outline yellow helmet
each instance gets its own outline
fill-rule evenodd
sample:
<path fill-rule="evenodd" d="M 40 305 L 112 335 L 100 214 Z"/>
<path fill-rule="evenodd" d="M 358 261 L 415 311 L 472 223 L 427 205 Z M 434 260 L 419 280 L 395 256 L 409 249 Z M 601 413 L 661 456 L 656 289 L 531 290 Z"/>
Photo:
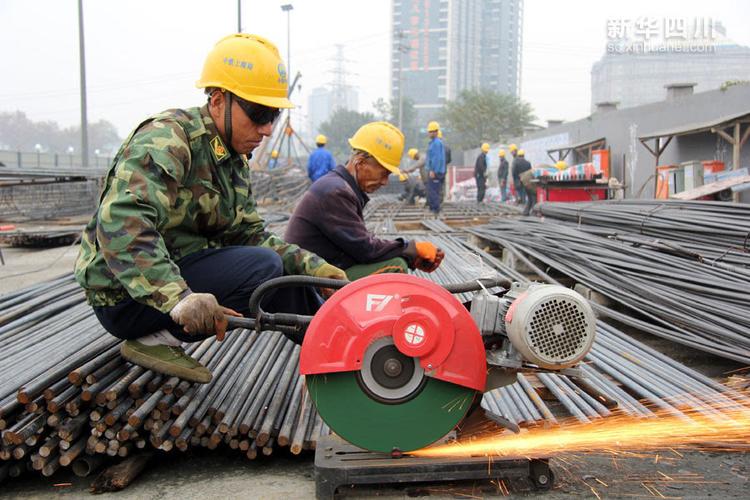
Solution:
<path fill-rule="evenodd" d="M 391 172 L 397 174 L 403 180 L 407 177 L 400 171 L 399 166 L 403 153 L 405 139 L 403 133 L 395 126 L 387 122 L 380 121 L 368 123 L 359 128 L 355 134 L 348 141 L 350 145 L 353 149 L 360 150 L 368 153 L 376 159 L 379 164 Z"/>
<path fill-rule="evenodd" d="M 556 162 L 555 167 L 560 170 L 563 170 L 567 168 L 567 163 L 564 161 L 561 160 Z"/>
<path fill-rule="evenodd" d="M 490 147 L 489 143 L 483 143 L 481 146 L 481 150 L 483 153 L 487 153 L 490 149 Z"/>
<path fill-rule="evenodd" d="M 443 134 L 442 130 L 438 130 L 437 137 L 441 139 L 443 138 Z"/>
<path fill-rule="evenodd" d="M 197 88 L 207 88 L 214 87 L 224 89 L 247 101 L 275 108 L 293 108 L 294 106 L 288 98 L 288 86 L 287 71 L 276 46 L 268 40 L 257 35 L 238 33 L 222 38 L 213 48 L 206 58 L 200 79 L 196 83 Z"/>
<path fill-rule="evenodd" d="M 271 154 L 271 158 L 277 158 L 279 156 L 279 152 L 276 150 L 272 150 Z"/>
<path fill-rule="evenodd" d="M 439 131 L 440 127 L 438 122 L 436 121 L 431 121 L 428 123 L 427 130 L 429 132 Z"/>
<path fill-rule="evenodd" d="M 511 144 L 509 147 L 509 149 L 511 152 L 516 151 L 518 150 L 518 146 L 517 148 L 516 144 Z"/>
<path fill-rule="evenodd" d="M 321 134 L 320 134 L 316 136 L 315 143 L 318 144 L 323 144 L 323 145 L 327 144 L 327 138 L 325 135 Z"/>
<path fill-rule="evenodd" d="M 418 152 L 418 149 L 414 148 L 412 148 L 408 150 L 407 154 L 409 158 L 413 160 L 416 156 Z"/>
<path fill-rule="evenodd" d="M 525 155 L 525 151 L 523 149 L 519 149 L 517 152 L 518 157 L 519 156 L 523 156 Z"/>
<path fill-rule="evenodd" d="M 505 157 L 506 153 L 504 149 L 500 149 L 498 155 L 500 157 Z"/>

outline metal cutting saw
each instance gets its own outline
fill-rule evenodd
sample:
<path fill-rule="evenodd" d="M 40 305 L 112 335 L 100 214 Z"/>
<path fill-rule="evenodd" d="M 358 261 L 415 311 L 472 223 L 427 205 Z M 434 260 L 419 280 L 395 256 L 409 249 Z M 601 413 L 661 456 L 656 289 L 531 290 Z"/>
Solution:
<path fill-rule="evenodd" d="M 574 367 L 590 351 L 595 335 L 595 315 L 587 301 L 576 292 L 558 285 L 509 283 L 506 279 L 477 281 L 445 286 L 411 275 L 383 274 L 360 279 L 351 283 L 316 279 L 315 285 L 341 288 L 330 297 L 313 317 L 264 313 L 258 306 L 263 290 L 251 299 L 251 310 L 257 310 L 256 327 L 280 329 L 292 338 L 304 331 L 300 359 L 300 373 L 305 375 L 308 391 L 320 415 L 333 432 L 352 444 L 366 450 L 390 453 L 406 452 L 425 447 L 441 439 L 459 426 L 484 392 L 516 382 L 518 372 L 561 372 L 576 375 Z M 470 301 L 464 304 L 452 294 L 474 292 Z M 303 278 L 285 282 L 283 287 L 306 282 Z M 233 319 L 232 326 L 248 326 Z M 267 289 L 277 286 L 269 281 Z"/>

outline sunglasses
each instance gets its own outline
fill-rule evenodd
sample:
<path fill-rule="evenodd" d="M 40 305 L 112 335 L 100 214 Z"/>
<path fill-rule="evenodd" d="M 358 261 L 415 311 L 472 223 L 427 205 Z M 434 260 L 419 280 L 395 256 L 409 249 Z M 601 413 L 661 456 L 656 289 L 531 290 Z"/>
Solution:
<path fill-rule="evenodd" d="M 235 100 L 244 112 L 256 125 L 261 126 L 274 122 L 280 115 L 281 111 L 280 109 L 266 106 L 256 103 L 250 102 L 234 96 Z"/>

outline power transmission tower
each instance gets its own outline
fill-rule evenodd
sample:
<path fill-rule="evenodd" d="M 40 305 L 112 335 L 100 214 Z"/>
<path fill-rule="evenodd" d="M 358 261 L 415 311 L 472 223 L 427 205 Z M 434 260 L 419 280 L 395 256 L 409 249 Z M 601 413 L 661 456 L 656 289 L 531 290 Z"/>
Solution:
<path fill-rule="evenodd" d="M 336 55 L 330 60 L 334 62 L 333 69 L 329 71 L 333 75 L 333 79 L 330 84 L 332 92 L 332 111 L 339 109 L 344 109 L 348 108 L 347 97 L 349 89 L 347 82 L 347 77 L 353 74 L 346 70 L 345 65 L 354 61 L 345 58 L 344 53 L 344 48 L 343 44 L 336 44 Z"/>

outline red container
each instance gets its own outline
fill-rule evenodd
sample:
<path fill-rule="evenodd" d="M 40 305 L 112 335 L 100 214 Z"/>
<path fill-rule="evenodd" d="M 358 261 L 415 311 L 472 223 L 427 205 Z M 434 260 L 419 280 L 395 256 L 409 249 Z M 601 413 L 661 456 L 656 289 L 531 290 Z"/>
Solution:
<path fill-rule="evenodd" d="M 607 199 L 607 187 L 600 187 L 560 188 L 551 187 L 544 189 L 538 189 L 537 198 L 539 202 L 547 201 L 554 202 L 567 202 L 590 201 L 603 200 Z"/>
<path fill-rule="evenodd" d="M 702 161 L 704 171 L 704 175 L 707 174 L 720 172 L 725 170 L 725 166 L 724 162 L 715 160 L 709 161 Z"/>

